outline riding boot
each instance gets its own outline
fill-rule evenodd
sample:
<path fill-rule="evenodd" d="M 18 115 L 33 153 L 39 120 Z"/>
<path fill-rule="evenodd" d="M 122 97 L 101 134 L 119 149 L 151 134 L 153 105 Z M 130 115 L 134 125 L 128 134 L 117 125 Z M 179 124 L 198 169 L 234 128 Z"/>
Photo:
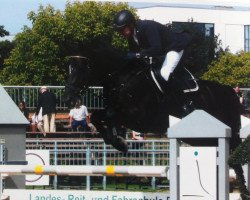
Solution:
<path fill-rule="evenodd" d="M 184 117 L 189 114 L 194 110 L 194 106 L 192 101 L 189 99 L 188 99 L 183 90 L 181 80 L 177 80 L 174 76 L 172 72 L 169 77 L 168 83 L 170 88 L 170 89 L 175 97 L 176 101 L 177 102 L 178 102 L 181 108 L 181 116 Z"/>

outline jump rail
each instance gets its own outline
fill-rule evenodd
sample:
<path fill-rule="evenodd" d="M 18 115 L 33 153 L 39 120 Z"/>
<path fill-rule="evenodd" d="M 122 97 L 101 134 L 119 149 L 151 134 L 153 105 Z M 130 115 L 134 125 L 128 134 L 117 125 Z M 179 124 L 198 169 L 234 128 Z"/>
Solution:
<path fill-rule="evenodd" d="M 1 165 L 0 172 L 3 176 L 20 175 L 32 174 L 41 175 L 58 175 L 81 176 L 104 176 L 102 175 L 109 176 L 130 176 L 145 177 L 143 176 L 152 177 L 167 177 L 168 168 L 163 166 L 80 166 L 62 165 L 64 166 L 38 165 L 31 166 L 27 165 Z"/>

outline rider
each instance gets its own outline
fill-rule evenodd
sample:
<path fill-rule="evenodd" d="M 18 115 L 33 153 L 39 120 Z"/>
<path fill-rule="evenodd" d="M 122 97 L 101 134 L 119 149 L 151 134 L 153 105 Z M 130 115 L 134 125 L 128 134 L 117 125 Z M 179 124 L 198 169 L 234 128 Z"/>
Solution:
<path fill-rule="evenodd" d="M 130 53 L 128 51 L 127 57 L 130 59 L 135 58 L 160 56 L 165 55 L 165 59 L 161 67 L 160 72 L 162 78 L 166 81 L 170 80 L 173 72 L 177 66 L 184 52 L 184 49 L 191 43 L 192 37 L 190 34 L 185 32 L 181 33 L 176 33 L 170 30 L 165 26 L 155 21 L 149 20 L 136 20 L 134 16 L 130 11 L 126 10 L 122 10 L 117 13 L 114 19 L 114 27 L 116 31 L 117 31 L 128 40 Z"/>

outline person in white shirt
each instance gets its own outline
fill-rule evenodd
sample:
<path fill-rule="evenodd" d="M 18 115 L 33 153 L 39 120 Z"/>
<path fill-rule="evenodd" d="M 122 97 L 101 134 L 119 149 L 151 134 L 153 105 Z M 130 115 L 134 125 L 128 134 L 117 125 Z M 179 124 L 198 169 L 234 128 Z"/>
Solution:
<path fill-rule="evenodd" d="M 72 128 L 72 131 L 77 131 L 77 127 L 80 126 L 85 130 L 89 123 L 90 123 L 90 119 L 88 111 L 86 106 L 82 105 L 80 100 L 77 100 L 74 108 L 70 110 L 69 117 L 70 117 L 69 126 L 70 127 Z"/>
<path fill-rule="evenodd" d="M 42 107 L 41 107 L 39 112 L 38 115 L 35 113 L 32 115 L 31 122 L 31 126 L 33 127 L 32 132 L 36 132 L 36 128 L 37 129 L 41 132 L 42 132 L 45 138 L 46 134 L 44 130 L 43 123 L 42 111 Z"/>

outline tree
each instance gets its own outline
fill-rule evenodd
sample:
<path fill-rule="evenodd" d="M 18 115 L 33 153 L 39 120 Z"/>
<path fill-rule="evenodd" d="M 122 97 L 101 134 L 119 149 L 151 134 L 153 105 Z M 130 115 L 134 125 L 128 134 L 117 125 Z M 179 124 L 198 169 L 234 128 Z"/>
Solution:
<path fill-rule="evenodd" d="M 0 41 L 0 71 L 3 67 L 4 59 L 8 58 L 12 49 L 14 48 L 14 43 L 7 40 L 3 41 Z M 8 36 L 9 34 L 9 32 L 4 29 L 4 26 L 0 26 L 0 37 Z"/>
<path fill-rule="evenodd" d="M 13 42 L 6 40 L 4 41 L 0 41 L 0 70 L 4 69 L 3 68 L 4 60 L 8 58 L 10 55 L 11 50 L 14 48 L 14 42 Z"/>
<path fill-rule="evenodd" d="M 0 25 L 0 37 L 3 37 L 9 35 L 9 32 L 4 29 L 4 26 Z"/>
<path fill-rule="evenodd" d="M 67 3 L 64 13 L 50 6 L 44 7 L 40 6 L 37 12 L 30 12 L 28 17 L 32 23 L 32 28 L 25 27 L 22 33 L 18 34 L 15 39 L 15 43 L 16 45 L 9 58 L 5 61 L 4 68 L 0 73 L 0 83 L 7 85 L 63 85 L 67 76 L 67 56 L 78 54 L 82 46 L 88 43 L 102 41 L 106 41 L 118 47 L 126 48 L 126 44 L 121 39 L 113 30 L 113 17 L 120 9 L 129 9 L 134 12 L 133 8 L 129 8 L 127 3 L 96 2 L 92 1 Z"/>
<path fill-rule="evenodd" d="M 222 84 L 229 85 L 233 87 L 237 86 L 237 85 L 241 87 L 250 87 L 250 52 L 244 52 L 242 51 L 237 54 L 233 54 L 229 52 L 225 52 L 220 54 L 219 58 L 217 60 L 213 61 L 209 67 L 209 69 L 202 77 L 203 79 L 210 80 L 218 82 Z"/>

